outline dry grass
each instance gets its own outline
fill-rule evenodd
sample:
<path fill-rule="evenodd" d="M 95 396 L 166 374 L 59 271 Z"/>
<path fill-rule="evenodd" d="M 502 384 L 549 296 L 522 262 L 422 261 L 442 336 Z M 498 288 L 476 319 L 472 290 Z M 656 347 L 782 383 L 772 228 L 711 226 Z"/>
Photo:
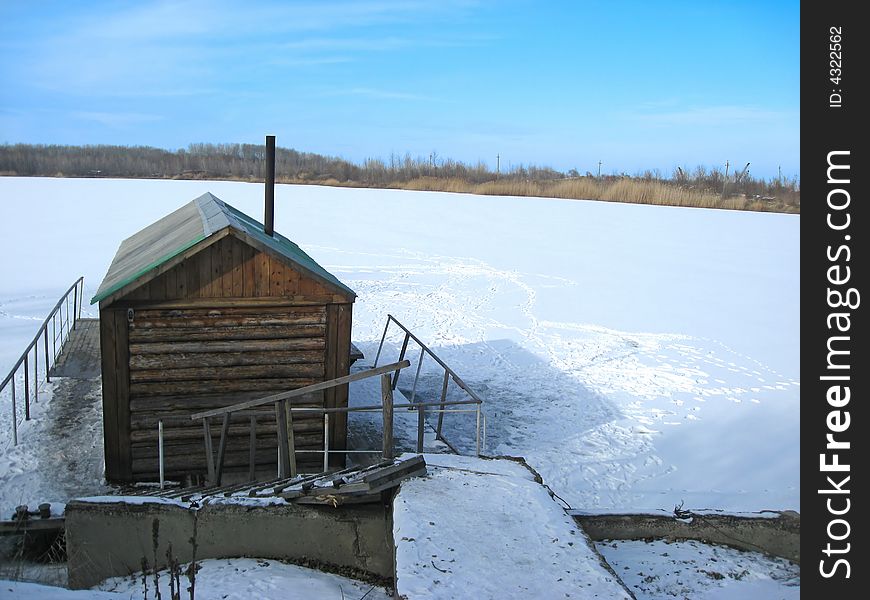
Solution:
<path fill-rule="evenodd" d="M 511 179 L 498 180 L 475 184 L 459 179 L 447 179 L 424 177 L 404 183 L 391 184 L 391 188 L 418 190 L 513 196 L 526 196 L 594 200 L 670 206 L 793 213 L 800 213 L 799 208 L 775 201 L 764 201 L 735 196 L 724 198 L 711 193 L 659 182 L 625 178 L 602 180 L 591 178 L 580 178 L 551 181 L 527 181 Z"/>

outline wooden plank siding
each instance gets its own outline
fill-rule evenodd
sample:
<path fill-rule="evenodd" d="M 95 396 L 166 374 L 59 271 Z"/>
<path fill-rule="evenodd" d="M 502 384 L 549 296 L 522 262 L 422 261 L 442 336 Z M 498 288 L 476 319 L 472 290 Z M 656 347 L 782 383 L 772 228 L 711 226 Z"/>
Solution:
<path fill-rule="evenodd" d="M 312 277 L 307 277 L 279 258 L 256 250 L 233 236 L 228 235 L 146 283 L 125 296 L 126 300 L 175 300 L 193 298 L 277 298 L 292 296 L 328 296 L 336 293 Z"/>
<path fill-rule="evenodd" d="M 107 479 L 125 481 L 157 478 L 157 422 L 164 421 L 165 475 L 171 479 L 206 473 L 202 423 L 190 421 L 190 414 L 305 386 L 348 374 L 352 299 L 297 269 L 280 257 L 261 252 L 229 234 L 100 310 Z M 245 411 L 231 419 L 225 467 L 248 471 L 250 440 L 250 417 L 256 414 L 256 460 L 259 471 L 275 470 L 278 427 L 272 407 L 258 411 Z M 293 433 L 296 451 L 323 449 L 322 415 L 293 414 Z M 347 406 L 347 385 L 293 399 L 293 407 Z M 343 448 L 346 441 L 346 415 L 330 415 L 330 447 Z M 299 470 L 321 470 L 322 454 L 299 453 Z M 217 447 L 220 428 L 216 422 L 212 426 L 213 446 Z M 344 456 L 333 457 L 332 464 L 344 466 Z"/>

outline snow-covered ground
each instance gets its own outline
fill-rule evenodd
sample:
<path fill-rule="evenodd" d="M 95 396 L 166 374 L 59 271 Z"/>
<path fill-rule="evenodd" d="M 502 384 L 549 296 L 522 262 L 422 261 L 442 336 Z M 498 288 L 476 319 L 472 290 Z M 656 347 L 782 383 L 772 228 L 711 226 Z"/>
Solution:
<path fill-rule="evenodd" d="M 372 363 L 388 312 L 395 315 L 443 358 L 486 400 L 487 453 L 522 455 L 574 509 L 667 510 L 682 502 L 688 510 L 717 509 L 734 512 L 799 508 L 799 216 L 528 198 L 279 185 L 276 191 L 276 228 L 358 292 L 352 338 Z M 121 240 L 208 190 L 257 219 L 262 215 L 262 185 L 226 182 L 0 178 L 0 193 L 7 219 L 0 249 L 0 372 L 5 374 L 59 295 L 80 275 L 85 275 L 85 296 L 92 296 Z M 444 420 L 448 438 L 466 451 L 473 446 L 473 418 L 450 414 Z M 434 398 L 440 390 L 440 374 L 434 364 L 424 363 L 418 397 Z M 394 329 L 381 363 L 396 357 L 401 338 Z M 9 399 L 0 399 L 0 416 L 8 425 Z M 399 386 L 409 388 L 411 376 L 404 374 Z M 5 426 L 0 447 L 9 442 Z"/>
<path fill-rule="evenodd" d="M 203 560 L 198 563 L 195 585 L 196 598 L 231 600 L 322 600 L 388 600 L 392 598 L 385 589 L 341 576 L 265 559 L 233 558 Z M 108 579 L 93 590 L 74 591 L 31 583 L 0 581 L 0 598 L 27 600 L 34 598 L 42 600 L 124 600 L 155 597 L 154 574 L 149 574 L 144 581 L 141 572 L 128 577 Z M 162 598 L 170 598 L 170 577 L 168 571 L 160 571 L 157 576 Z M 188 598 L 189 580 L 185 575 L 180 575 L 181 597 Z M 183 573 L 188 565 L 181 565 Z"/>
<path fill-rule="evenodd" d="M 800 596 L 799 568 L 783 559 L 775 559 L 753 552 L 740 552 L 729 548 L 690 541 L 676 542 L 630 540 L 603 542 L 596 545 L 601 553 L 639 600 L 659 600 L 663 598 L 672 598 L 680 600 L 798 600 Z"/>

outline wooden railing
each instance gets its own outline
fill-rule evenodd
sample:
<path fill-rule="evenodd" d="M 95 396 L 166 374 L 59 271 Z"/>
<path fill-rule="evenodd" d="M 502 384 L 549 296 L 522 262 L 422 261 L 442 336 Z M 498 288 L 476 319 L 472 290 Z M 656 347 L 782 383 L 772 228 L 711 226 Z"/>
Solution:
<path fill-rule="evenodd" d="M 418 428 L 418 447 L 422 446 L 423 429 L 422 424 L 425 418 L 425 407 L 439 405 L 436 438 L 456 450 L 442 435 L 443 419 L 447 411 L 443 407 L 458 404 L 476 404 L 476 453 L 480 456 L 481 448 L 481 424 L 483 433 L 483 439 L 485 444 L 486 421 L 485 416 L 481 411 L 482 400 L 475 391 L 471 388 L 440 358 L 414 334 L 394 317 L 388 313 L 386 324 L 374 363 L 376 368 L 391 323 L 395 323 L 404 333 L 403 341 L 398 360 L 404 360 L 410 339 L 415 342 L 421 350 L 412 387 L 410 402 L 415 406 L 420 406 L 418 417 L 420 424 Z M 424 358 L 428 355 L 444 370 L 439 403 L 415 403 L 417 386 Z M 472 399 L 468 401 L 446 402 L 448 386 L 450 379 Z M 399 374 L 397 370 L 392 379 L 392 389 L 396 390 Z"/>
<path fill-rule="evenodd" d="M 23 366 L 24 420 L 31 420 L 31 386 L 33 401 L 38 400 L 39 376 L 39 343 L 42 338 L 44 352 L 43 371 L 45 381 L 50 382 L 50 370 L 57 359 L 67 337 L 76 326 L 76 321 L 80 318 L 83 298 L 83 277 L 79 277 L 61 297 L 43 322 L 32 340 L 0 385 L 0 396 L 9 385 L 11 392 L 12 425 L 13 443 L 18 444 L 17 374 Z M 32 352 L 33 358 L 33 377 L 30 376 L 30 358 Z M 70 297 L 73 301 L 70 309 Z M 49 326 L 52 331 L 49 337 Z M 51 336 L 51 345 L 48 341 Z"/>
<path fill-rule="evenodd" d="M 192 414 L 191 420 L 202 419 L 203 423 L 208 481 L 210 485 L 221 485 L 231 414 L 269 404 L 274 404 L 277 426 L 278 448 L 278 478 L 286 477 L 288 469 L 291 477 L 296 477 L 295 447 L 292 416 L 293 412 L 314 412 L 324 414 L 324 471 L 328 470 L 329 440 L 329 413 L 382 409 L 386 412 L 392 413 L 392 399 L 391 388 L 389 402 L 382 407 L 291 408 L 289 401 L 293 398 L 372 377 L 389 373 L 398 373 L 401 369 L 410 365 L 410 361 L 399 361 L 389 365 L 318 383 L 297 389 L 243 402 L 233 405 Z M 249 474 L 250 479 L 254 480 L 256 465 L 256 416 L 250 415 L 251 432 Z M 215 461 L 209 417 L 222 417 L 221 434 Z M 390 415 L 389 429 L 392 433 L 392 423 Z"/>

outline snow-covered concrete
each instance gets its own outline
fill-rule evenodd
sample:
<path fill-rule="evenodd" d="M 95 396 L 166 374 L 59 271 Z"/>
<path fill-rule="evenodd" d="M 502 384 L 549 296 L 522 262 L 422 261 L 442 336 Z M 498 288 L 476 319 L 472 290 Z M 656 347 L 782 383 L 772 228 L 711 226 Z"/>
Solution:
<path fill-rule="evenodd" d="M 693 541 L 677 542 L 653 541 L 610 541 L 597 544 L 598 548 L 639 600 L 659 600 L 663 598 L 673 598 L 679 600 L 797 600 L 800 596 L 800 571 L 798 566 L 785 560 L 772 558 L 753 552 L 744 552 L 725 547 L 705 544 Z"/>
<path fill-rule="evenodd" d="M 396 591 L 410 600 L 472 597 L 481 599 L 512 598 L 630 598 L 619 581 L 604 565 L 587 536 L 522 465 L 506 460 L 473 459 L 448 455 L 426 455 L 428 476 L 404 481 L 394 501 L 393 532 L 396 549 Z"/>

